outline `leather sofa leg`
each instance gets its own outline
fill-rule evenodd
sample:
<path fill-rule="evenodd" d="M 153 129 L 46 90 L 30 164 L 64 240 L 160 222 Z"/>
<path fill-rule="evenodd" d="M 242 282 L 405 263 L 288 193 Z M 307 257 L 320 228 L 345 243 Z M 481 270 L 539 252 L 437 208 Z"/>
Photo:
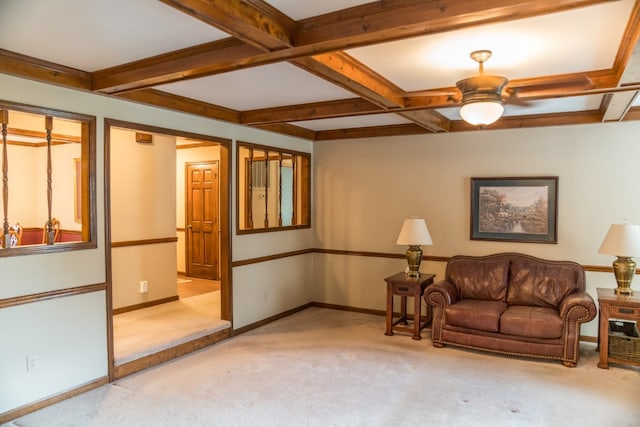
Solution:
<path fill-rule="evenodd" d="M 577 364 L 576 362 L 567 361 L 563 361 L 563 365 L 566 367 L 570 368 L 574 368 L 578 365 Z"/>
<path fill-rule="evenodd" d="M 445 344 L 440 342 L 433 342 L 433 347 L 440 348 L 441 348 L 445 347 Z"/>

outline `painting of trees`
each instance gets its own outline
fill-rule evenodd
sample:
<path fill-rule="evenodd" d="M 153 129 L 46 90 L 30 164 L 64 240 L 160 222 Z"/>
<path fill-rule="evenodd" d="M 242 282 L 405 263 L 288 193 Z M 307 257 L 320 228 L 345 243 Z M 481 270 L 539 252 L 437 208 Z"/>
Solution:
<path fill-rule="evenodd" d="M 498 178 L 471 178 L 471 240 L 494 240 L 518 242 L 557 243 L 557 215 L 558 193 L 558 176 L 544 177 Z"/>
<path fill-rule="evenodd" d="M 548 234 L 548 189 L 544 187 L 481 187 L 479 194 L 479 205 L 478 214 L 479 228 L 480 232 L 506 233 Z"/>

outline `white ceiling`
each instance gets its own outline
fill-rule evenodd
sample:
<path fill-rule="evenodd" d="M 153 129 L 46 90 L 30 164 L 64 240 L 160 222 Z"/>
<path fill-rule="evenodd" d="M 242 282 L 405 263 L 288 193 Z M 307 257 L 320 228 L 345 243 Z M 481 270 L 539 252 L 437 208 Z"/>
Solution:
<path fill-rule="evenodd" d="M 634 5 L 634 0 L 618 0 L 552 14 L 493 24 L 351 49 L 346 52 L 405 91 L 415 91 L 455 86 L 455 81 L 477 74 L 477 65 L 468 57 L 471 50 L 490 49 L 494 54 L 485 65 L 485 72 L 517 79 L 611 68 Z M 191 46 L 227 38 L 227 34 L 157 0 L 0 0 L 0 48 L 86 71 L 91 72 Z M 352 93 L 288 63 L 284 62 L 160 85 L 154 89 L 240 111 L 358 97 Z M 513 116 L 599 109 L 603 94 L 531 102 L 525 107 L 507 104 L 505 116 Z M 293 19 L 298 20 L 367 3 L 356 0 L 268 0 L 269 4 Z M 407 119 L 394 114 L 373 114 L 364 116 L 290 122 L 313 131 L 407 123 Z M 449 119 L 459 120 L 457 107 L 437 110 Z"/>

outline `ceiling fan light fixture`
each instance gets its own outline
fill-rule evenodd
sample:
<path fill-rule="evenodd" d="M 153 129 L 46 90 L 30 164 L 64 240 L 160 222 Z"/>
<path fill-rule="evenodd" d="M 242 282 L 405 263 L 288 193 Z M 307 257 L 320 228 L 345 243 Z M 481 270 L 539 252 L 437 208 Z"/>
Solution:
<path fill-rule="evenodd" d="M 464 104 L 460 109 L 460 115 L 463 120 L 468 123 L 475 126 L 485 126 L 493 123 L 501 117 L 504 111 L 504 107 L 500 101 L 492 100 L 486 100 L 484 101 L 477 101 Z"/>
<path fill-rule="evenodd" d="M 501 117 L 504 111 L 502 96 L 502 92 L 504 88 L 508 83 L 507 79 L 501 76 L 481 75 L 461 80 L 455 84 L 462 93 L 462 105 L 460 111 L 460 115 L 464 121 L 475 126 L 485 126 L 493 123 Z"/>

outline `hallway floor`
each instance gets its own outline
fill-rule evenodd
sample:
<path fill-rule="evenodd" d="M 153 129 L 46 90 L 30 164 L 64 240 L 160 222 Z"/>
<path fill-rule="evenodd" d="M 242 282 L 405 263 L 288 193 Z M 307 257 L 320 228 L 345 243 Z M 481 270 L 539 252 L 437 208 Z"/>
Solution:
<path fill-rule="evenodd" d="M 114 336 L 114 358 L 117 366 L 131 361 L 183 343 L 231 327 L 230 322 L 220 319 L 220 290 L 210 290 L 220 288 L 218 282 L 180 277 L 178 286 L 179 300 L 139 310 L 124 313 L 113 316 Z"/>

